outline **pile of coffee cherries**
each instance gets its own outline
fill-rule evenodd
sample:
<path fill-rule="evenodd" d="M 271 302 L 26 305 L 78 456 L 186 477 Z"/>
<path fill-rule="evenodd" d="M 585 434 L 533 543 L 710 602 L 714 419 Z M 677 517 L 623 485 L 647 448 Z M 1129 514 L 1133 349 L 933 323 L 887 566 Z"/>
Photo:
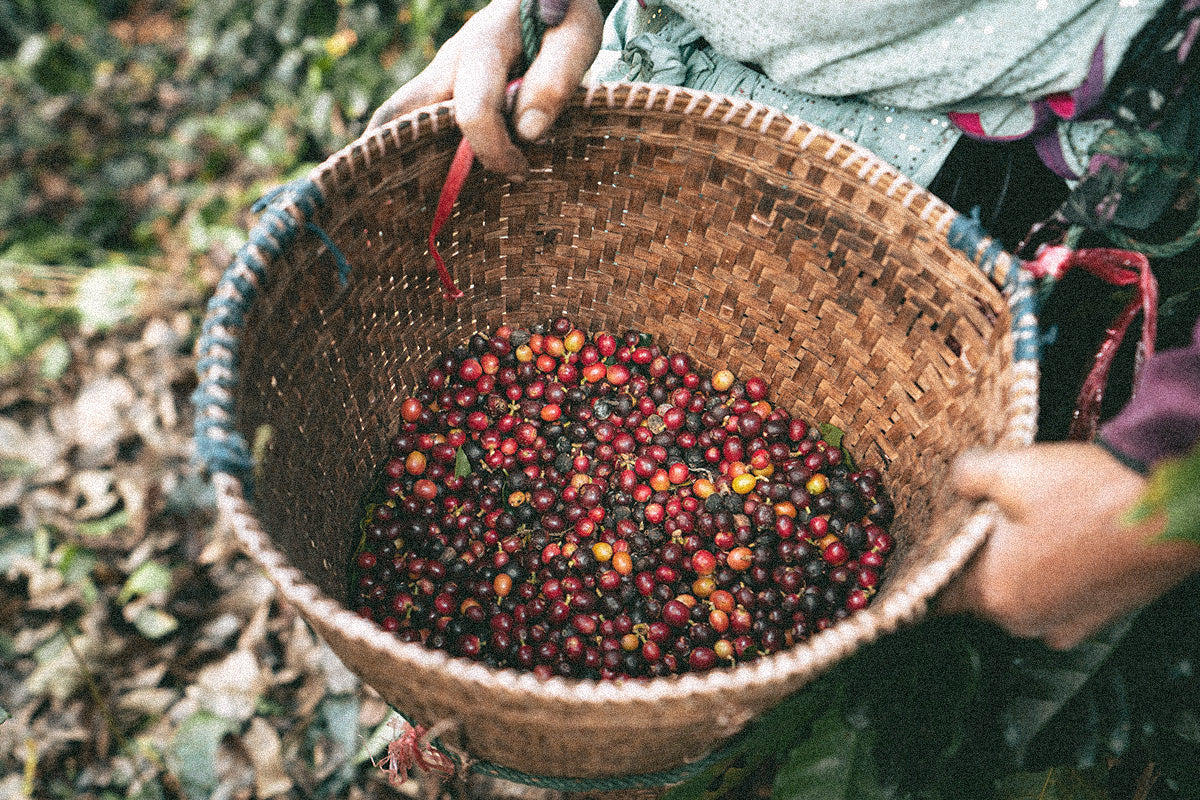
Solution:
<path fill-rule="evenodd" d="M 654 677 L 734 665 L 790 646 L 867 605 L 878 587 L 893 541 L 886 529 L 894 510 L 874 468 L 852 469 L 843 450 L 826 442 L 819 429 L 769 402 L 767 383 L 759 376 L 740 381 L 726 368 L 702 376 L 684 353 L 666 354 L 643 334 L 586 333 L 562 317 L 547 325 L 479 334 L 432 364 L 423 386 L 399 405 L 401 423 L 375 488 L 367 496 L 352 567 L 350 592 L 360 614 L 406 640 L 493 665 L 552 675 L 593 678 Z"/>

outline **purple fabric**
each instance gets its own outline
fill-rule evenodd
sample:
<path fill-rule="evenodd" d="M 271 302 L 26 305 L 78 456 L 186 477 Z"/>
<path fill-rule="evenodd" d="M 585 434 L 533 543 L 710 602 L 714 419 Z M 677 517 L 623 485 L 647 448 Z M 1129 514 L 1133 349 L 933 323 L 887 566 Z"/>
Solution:
<path fill-rule="evenodd" d="M 1069 120 L 1085 118 L 1097 106 L 1104 92 L 1104 69 L 1105 57 L 1104 42 L 1101 38 L 1094 50 L 1087 75 L 1081 85 L 1070 92 L 1060 93 L 1035 100 L 1030 103 L 1032 118 L 1029 128 L 1021 133 L 1006 136 L 990 135 L 984 130 L 979 113 L 949 112 L 948 117 L 968 137 L 986 141 L 1009 142 L 1033 136 L 1036 151 L 1046 165 L 1058 176 L 1068 180 L 1080 178 L 1068 165 L 1062 151 L 1057 129 L 1052 123 L 1060 119 Z"/>
<path fill-rule="evenodd" d="M 565 17 L 569 4 L 569 0 L 540 0 L 538 7 L 539 14 L 544 24 L 548 27 L 555 27 L 561 23 Z"/>
<path fill-rule="evenodd" d="M 1034 141 L 1035 150 L 1042 161 L 1055 175 L 1066 180 L 1075 180 L 1081 177 L 1068 164 L 1062 149 L 1061 141 L 1057 135 L 1038 136 Z"/>
<path fill-rule="evenodd" d="M 1186 455 L 1200 440 L 1200 319 L 1193 330 L 1191 345 L 1158 353 L 1145 363 L 1139 392 L 1121 412 L 1101 428 L 1100 436 L 1108 446 L 1130 461 L 1149 468 L 1165 458 Z"/>

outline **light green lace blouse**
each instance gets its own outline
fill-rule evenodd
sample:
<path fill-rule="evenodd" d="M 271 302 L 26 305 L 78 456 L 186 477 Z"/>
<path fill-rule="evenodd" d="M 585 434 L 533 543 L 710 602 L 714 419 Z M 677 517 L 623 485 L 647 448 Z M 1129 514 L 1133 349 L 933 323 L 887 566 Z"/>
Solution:
<path fill-rule="evenodd" d="M 991 139 L 1022 135 L 1034 125 L 1033 101 L 1078 89 L 1098 63 L 1107 81 L 1133 37 L 1166 0 L 850 0 L 803 2 L 792 0 L 648 0 L 644 9 L 634 0 L 620 0 L 606 22 L 603 47 L 590 74 L 598 80 L 635 80 L 676 85 L 748 98 L 786 111 L 867 147 L 923 185 L 929 183 L 962 132 L 947 117 L 948 111 L 978 114 L 979 127 Z M 1058 120 L 1059 135 L 1069 168 L 1081 174 L 1086 162 L 1085 149 L 1107 124 Z M 1103 62 L 1093 62 L 1099 44 Z"/>

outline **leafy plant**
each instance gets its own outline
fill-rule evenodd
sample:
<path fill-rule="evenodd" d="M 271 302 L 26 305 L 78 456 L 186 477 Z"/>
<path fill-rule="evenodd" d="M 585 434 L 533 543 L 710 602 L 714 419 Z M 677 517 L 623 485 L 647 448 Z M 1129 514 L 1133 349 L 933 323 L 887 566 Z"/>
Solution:
<path fill-rule="evenodd" d="M 1162 536 L 1166 540 L 1188 541 L 1200 543 L 1200 444 L 1187 455 L 1167 460 L 1157 465 L 1151 473 L 1146 496 L 1131 515 L 1131 522 L 1145 521 L 1157 513 L 1162 513 L 1168 522 Z"/>

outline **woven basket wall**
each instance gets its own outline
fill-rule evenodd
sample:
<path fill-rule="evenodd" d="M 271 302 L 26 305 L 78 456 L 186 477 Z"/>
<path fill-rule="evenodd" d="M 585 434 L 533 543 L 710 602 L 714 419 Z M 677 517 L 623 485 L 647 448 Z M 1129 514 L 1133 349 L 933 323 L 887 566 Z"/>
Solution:
<path fill-rule="evenodd" d="M 250 441 L 263 424 L 271 428 L 250 504 L 237 476 L 217 473 L 220 511 L 243 545 L 349 667 L 410 719 L 427 725 L 452 719 L 461 745 L 474 757 L 540 775 L 592 777 L 666 770 L 703 757 L 768 708 L 868 641 L 922 617 L 931 598 L 982 542 L 993 510 L 953 499 L 944 485 L 948 462 L 965 448 L 1031 442 L 1036 407 L 1036 361 L 1014 358 L 1013 318 L 1004 296 L 972 260 L 946 242 L 956 212 L 859 147 L 762 106 L 718 96 L 643 85 L 612 85 L 581 92 L 544 143 L 527 149 L 533 173 L 521 187 L 475 169 L 438 240 L 464 299 L 446 301 L 425 244 L 440 189 L 460 137 L 447 104 L 397 120 L 333 156 L 310 175 L 322 202 L 283 204 L 299 231 L 286 248 L 250 244 L 218 294 L 253 298 L 243 325 L 212 325 L 234 341 L 238 382 L 229 409 L 199 408 L 198 414 L 223 415 Z M 542 681 L 405 644 L 342 607 L 359 503 L 398 425 L 398 403 L 421 379 L 432 358 L 476 331 L 546 321 L 565 312 L 584 330 L 645 331 L 669 349 L 687 352 L 705 369 L 732 368 L 740 378 L 767 377 L 774 401 L 798 415 L 839 426 L 860 464 L 880 467 L 897 503 L 897 547 L 882 590 L 870 607 L 795 648 L 734 669 L 644 682 Z M 353 269 L 345 287 L 323 240 L 302 227 L 308 220 L 325 232 Z"/>

